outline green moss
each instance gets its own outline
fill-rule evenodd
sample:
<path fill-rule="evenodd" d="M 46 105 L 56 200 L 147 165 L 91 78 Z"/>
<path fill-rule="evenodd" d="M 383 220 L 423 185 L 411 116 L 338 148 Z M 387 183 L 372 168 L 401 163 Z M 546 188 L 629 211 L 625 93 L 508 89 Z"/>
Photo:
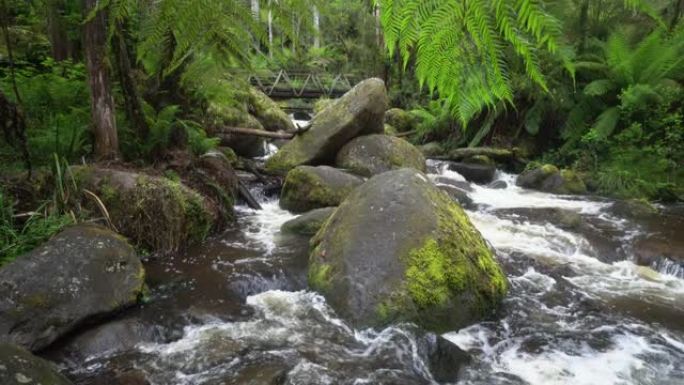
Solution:
<path fill-rule="evenodd" d="M 563 169 L 560 173 L 563 180 L 563 189 L 566 193 L 577 194 L 583 194 L 587 192 L 586 186 L 582 179 L 574 171 L 567 169 Z"/>
<path fill-rule="evenodd" d="M 559 171 L 557 167 L 551 164 L 545 164 L 541 166 L 541 168 L 542 172 L 546 175 L 550 175 L 558 173 Z"/>
<path fill-rule="evenodd" d="M 319 263 L 311 263 L 308 274 L 308 282 L 310 287 L 316 291 L 325 292 L 331 288 L 332 266 L 327 264 Z"/>
<path fill-rule="evenodd" d="M 294 168 L 288 173 L 283 186 L 281 198 L 281 204 L 283 208 L 297 212 L 305 212 L 316 208 L 336 206 L 340 204 L 348 194 L 352 191 L 355 186 L 351 185 L 337 188 L 332 188 L 327 184 L 314 172 L 309 169 L 303 168 Z"/>
<path fill-rule="evenodd" d="M 445 210 L 438 210 L 441 214 L 434 238 L 429 238 L 419 247 L 409 251 L 407 260 L 406 279 L 406 289 L 413 303 L 417 308 L 418 318 L 425 312 L 438 312 L 442 309 L 447 309 L 455 301 L 470 309 L 470 313 L 482 316 L 492 312 L 504 297 L 508 288 L 507 280 L 490 249 L 470 222 L 466 214 L 457 206 L 451 203 L 441 191 L 430 192 L 430 199 Z M 430 324 L 432 329 L 441 330 L 448 325 Z"/>

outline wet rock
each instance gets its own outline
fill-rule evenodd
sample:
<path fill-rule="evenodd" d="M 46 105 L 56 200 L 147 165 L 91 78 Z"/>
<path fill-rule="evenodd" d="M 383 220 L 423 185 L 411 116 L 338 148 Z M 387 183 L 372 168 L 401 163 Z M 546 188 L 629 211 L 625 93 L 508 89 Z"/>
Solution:
<path fill-rule="evenodd" d="M 453 343 L 438 335 L 429 335 L 425 338 L 428 340 L 427 347 L 427 355 L 431 373 L 435 381 L 442 383 L 456 383 L 458 378 L 460 368 L 470 362 L 470 356 Z"/>
<path fill-rule="evenodd" d="M 285 145 L 273 156 L 266 163 L 266 169 L 273 173 L 285 173 L 298 165 L 315 165 L 333 161 L 335 156 L 341 147 L 357 136 L 384 132 L 383 119 L 388 102 L 385 86 L 382 80 L 373 78 L 361 82 L 339 99 L 316 115 L 311 122 L 311 129 L 297 136 Z"/>
<path fill-rule="evenodd" d="M 210 197 L 218 211 L 222 220 L 227 221 L 233 218 L 233 207 L 238 194 L 238 178 L 228 158 L 222 153 L 218 151 L 211 151 L 199 157 L 192 172 L 193 178 L 193 185 L 202 193 L 204 197 Z"/>
<path fill-rule="evenodd" d="M 557 194 L 585 194 L 587 191 L 585 184 L 574 171 L 566 169 L 560 170 L 555 166 L 548 164 L 529 169 L 520 174 L 516 180 L 517 185 L 523 187 L 547 192 Z"/>
<path fill-rule="evenodd" d="M 124 238 L 107 229 L 92 225 L 79 225 L 67 228 L 46 243 L 2 268 L 0 272 L 0 342 L 7 342 L 35 350 L 43 348 L 85 321 L 117 311 L 136 302 L 144 287 L 144 269 L 134 250 Z"/>
<path fill-rule="evenodd" d="M 318 114 L 324 110 L 328 107 L 334 104 L 335 100 L 327 98 L 319 98 L 314 104 L 313 108 L 314 114 Z"/>
<path fill-rule="evenodd" d="M 640 219 L 648 218 L 658 214 L 658 209 L 645 200 L 633 199 L 628 200 L 618 201 L 612 204 L 611 211 L 615 214 L 623 218 Z"/>
<path fill-rule="evenodd" d="M 336 162 L 337 167 L 350 170 L 351 172 L 367 177 L 385 172 L 390 170 L 402 168 L 412 168 L 424 172 L 426 168 L 425 159 L 418 149 L 406 141 L 402 139 L 385 135 L 369 135 L 359 137 L 349 142 L 341 149 L 337 155 Z"/>
<path fill-rule="evenodd" d="M 440 143 L 438 142 L 430 142 L 419 146 L 418 147 L 418 148 L 425 157 L 429 157 L 443 155 L 444 151 Z"/>
<path fill-rule="evenodd" d="M 684 248 L 678 247 L 677 242 L 656 234 L 642 237 L 636 240 L 634 244 L 634 254 L 638 264 L 646 266 L 651 266 L 661 258 L 684 263 Z"/>
<path fill-rule="evenodd" d="M 350 194 L 311 241 L 312 250 L 309 267 L 309 283 L 312 288 L 322 293 L 337 312 L 357 326 L 379 325 L 401 320 L 414 322 L 429 330 L 443 331 L 457 329 L 480 319 L 496 309 L 507 290 L 507 281 L 493 254 L 461 208 L 417 171 L 408 168 L 384 173 L 374 177 Z"/>
<path fill-rule="evenodd" d="M 25 349 L 12 345 L 4 343 L 0 343 L 0 384 L 5 385 L 15 385 L 38 384 L 47 385 L 73 385 L 68 379 L 59 373 L 54 365 L 43 359 L 33 355 Z"/>
<path fill-rule="evenodd" d="M 350 192 L 363 183 L 363 179 L 340 170 L 327 166 L 299 166 L 288 173 L 283 186 L 280 204 L 281 208 L 297 213 L 303 213 L 313 209 L 339 205 Z"/>
<path fill-rule="evenodd" d="M 476 206 L 466 190 L 450 185 L 441 184 L 441 185 L 436 186 L 441 190 L 447 193 L 451 198 L 459 203 L 463 207 L 468 209 L 472 209 L 476 207 Z"/>
<path fill-rule="evenodd" d="M 495 180 L 486 186 L 492 189 L 505 189 L 509 186 L 508 185 L 505 181 L 501 180 Z"/>
<path fill-rule="evenodd" d="M 449 169 L 457 172 L 463 176 L 468 181 L 479 184 L 487 184 L 493 181 L 496 171 L 496 167 L 492 165 L 471 164 L 451 162 L 447 165 Z"/>
<path fill-rule="evenodd" d="M 292 132 L 296 130 L 294 124 L 287 114 L 272 100 L 267 95 L 253 87 L 249 87 L 249 92 L 248 103 L 250 113 L 259 121 L 265 130 L 270 131 L 281 131 Z"/>
<path fill-rule="evenodd" d="M 60 348 L 60 355 L 66 356 L 70 360 L 77 362 L 85 362 L 87 358 L 97 357 L 129 351 L 135 348 L 137 344 L 144 343 L 158 342 L 163 339 L 160 330 L 151 325 L 147 325 L 134 318 L 128 318 L 110 322 L 100 325 L 81 333 L 65 342 Z"/>
<path fill-rule="evenodd" d="M 452 186 L 470 192 L 474 191 L 473 188 L 469 182 L 465 181 L 456 180 L 452 178 L 442 176 L 438 176 L 433 179 L 434 183 L 438 185 L 440 184 Z"/>
<path fill-rule="evenodd" d="M 463 163 L 490 166 L 494 166 L 496 165 L 495 161 L 486 155 L 473 155 L 463 160 Z"/>
<path fill-rule="evenodd" d="M 315 209 L 284 223 L 281 228 L 281 232 L 286 233 L 304 235 L 314 235 L 323 225 L 336 209 L 335 207 L 327 207 L 325 208 Z"/>
<path fill-rule="evenodd" d="M 218 215 L 204 197 L 194 190 L 179 182 L 167 178 L 138 173 L 88 166 L 71 167 L 76 180 L 80 187 L 93 191 L 103 202 L 114 224 L 120 233 L 132 240 L 136 245 L 162 254 L 174 252 L 189 244 L 203 240 L 209 232 Z M 84 201 L 86 207 L 99 214 L 99 208 L 89 199 Z"/>
<path fill-rule="evenodd" d="M 405 132 L 410 131 L 414 128 L 416 123 L 415 119 L 411 113 L 399 108 L 392 108 L 386 111 L 384 119 L 385 123 L 395 128 L 399 132 Z"/>

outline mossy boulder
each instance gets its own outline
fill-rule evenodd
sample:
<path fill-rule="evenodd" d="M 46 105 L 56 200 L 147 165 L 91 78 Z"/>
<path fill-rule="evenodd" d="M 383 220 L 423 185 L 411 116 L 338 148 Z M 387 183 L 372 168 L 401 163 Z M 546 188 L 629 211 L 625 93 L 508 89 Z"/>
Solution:
<path fill-rule="evenodd" d="M 627 200 L 615 201 L 611 207 L 611 211 L 615 214 L 619 216 L 634 219 L 643 219 L 653 217 L 659 213 L 658 208 L 654 206 L 646 200 L 642 199 L 631 199 Z"/>
<path fill-rule="evenodd" d="M 399 108 L 392 108 L 387 110 L 385 114 L 385 123 L 393 127 L 399 132 L 406 132 L 414 129 L 416 124 L 416 120 L 412 114 L 404 110 Z"/>
<path fill-rule="evenodd" d="M 248 104 L 250 113 L 259 121 L 265 130 L 270 131 L 281 131 L 292 132 L 296 130 L 294 124 L 287 114 L 281 109 L 279 105 L 262 92 L 251 86 L 249 90 Z"/>
<path fill-rule="evenodd" d="M 288 173 L 283 185 L 280 202 L 281 208 L 297 213 L 303 213 L 313 209 L 339 205 L 351 191 L 363 183 L 363 179 L 340 170 L 327 166 L 299 166 Z"/>
<path fill-rule="evenodd" d="M 233 219 L 234 215 L 233 207 L 237 198 L 238 192 L 238 178 L 227 156 L 221 151 L 212 150 L 202 155 L 194 162 L 194 166 L 189 174 L 192 177 L 190 183 L 197 191 L 202 193 L 203 197 L 213 206 L 213 211 L 217 211 L 220 224 L 224 224 Z"/>
<path fill-rule="evenodd" d="M 162 177 L 98 167 L 79 166 L 71 168 L 79 186 L 95 193 L 104 204 L 113 223 L 118 230 L 140 247 L 163 254 L 177 251 L 188 244 L 201 241 L 206 237 L 217 219 L 217 212 L 213 211 L 205 198 L 196 191 L 177 181 Z M 93 200 L 84 198 L 86 206 L 99 213 L 99 209 Z"/>
<path fill-rule="evenodd" d="M 325 98 L 321 98 L 317 100 L 316 101 L 313 106 L 313 110 L 314 114 L 317 114 L 321 112 L 328 107 L 334 103 L 336 101 L 333 99 Z"/>
<path fill-rule="evenodd" d="M 412 169 L 401 169 L 377 175 L 350 194 L 311 241 L 312 248 L 308 275 L 310 287 L 322 293 L 337 312 L 357 326 L 378 326 L 400 321 L 414 322 L 428 330 L 439 331 L 454 330 L 478 321 L 494 312 L 507 292 L 507 280 L 494 255 L 461 207 L 431 183 L 425 175 Z"/>
<path fill-rule="evenodd" d="M 273 156 L 266 163 L 266 170 L 272 173 L 283 174 L 295 167 L 301 165 L 313 165 L 324 164 L 332 162 L 340 148 L 352 139 L 358 136 L 375 133 L 383 133 L 383 117 L 389 101 L 383 80 L 373 78 L 361 82 L 343 96 L 315 116 L 311 122 L 310 129 L 296 137 L 286 144 Z"/>
<path fill-rule="evenodd" d="M 394 136 L 398 134 L 398 131 L 392 126 L 388 124 L 384 124 L 384 133 L 385 135 Z"/>
<path fill-rule="evenodd" d="M 444 154 L 444 150 L 442 146 L 439 142 L 430 142 L 425 144 L 418 146 L 418 149 L 422 152 L 424 156 L 428 157 L 439 156 Z"/>
<path fill-rule="evenodd" d="M 425 158 L 417 148 L 408 142 L 400 138 L 384 135 L 367 135 L 356 138 L 345 145 L 339 152 L 336 159 L 336 166 L 367 177 L 395 169 L 404 168 L 413 168 L 423 173 L 426 169 Z"/>
<path fill-rule="evenodd" d="M 0 342 L 15 344 L 31 350 L 42 349 L 87 320 L 112 313 L 135 303 L 142 292 L 144 284 L 144 269 L 135 251 L 125 238 L 105 228 L 94 225 L 78 225 L 69 227 L 44 244 L 0 269 Z"/>
<path fill-rule="evenodd" d="M 516 181 L 517 186 L 558 194 L 583 194 L 587 192 L 586 186 L 580 177 L 573 171 L 568 169 L 560 170 L 555 166 L 550 164 L 544 164 L 529 168 L 519 175 Z"/>
<path fill-rule="evenodd" d="M 295 234 L 309 236 L 315 235 L 325 222 L 332 215 L 336 208 L 334 207 L 324 207 L 326 208 L 315 209 L 305 213 L 295 218 L 284 223 L 281 228 L 281 232 L 289 234 Z"/>
<path fill-rule="evenodd" d="M 72 382 L 58 372 L 57 367 L 48 361 L 34 355 L 22 348 L 14 345 L 4 343 L 0 343 L 0 384 L 5 385 L 25 385 L 29 384 L 38 385 L 72 385 Z"/>

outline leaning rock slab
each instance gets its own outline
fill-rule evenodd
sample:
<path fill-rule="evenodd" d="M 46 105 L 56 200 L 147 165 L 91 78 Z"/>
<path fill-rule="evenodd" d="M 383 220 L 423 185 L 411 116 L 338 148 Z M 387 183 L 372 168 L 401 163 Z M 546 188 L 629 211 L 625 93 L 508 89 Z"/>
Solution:
<path fill-rule="evenodd" d="M 325 222 L 333 213 L 337 207 L 327 207 L 325 208 L 315 209 L 284 223 L 281 228 L 281 232 L 285 233 L 309 236 L 315 235 Z"/>
<path fill-rule="evenodd" d="M 72 385 L 72 382 L 58 372 L 56 367 L 51 363 L 43 359 L 33 355 L 28 351 L 20 347 L 4 343 L 0 343 L 0 384 L 5 385 L 25 385 L 29 384 L 42 385 Z"/>
<path fill-rule="evenodd" d="M 400 321 L 414 322 L 427 329 L 437 331 L 454 330 L 481 319 L 495 310 L 507 291 L 507 281 L 494 255 L 462 209 L 429 181 L 425 175 L 410 169 L 402 169 L 377 175 L 350 194 L 311 241 L 312 249 L 309 268 L 309 283 L 312 288 L 322 293 L 336 312 L 358 326 L 374 326 Z"/>
<path fill-rule="evenodd" d="M 363 179 L 340 170 L 327 166 L 299 166 L 288 173 L 283 186 L 280 202 L 281 208 L 297 213 L 302 213 L 313 209 L 339 205 L 350 192 L 363 183 Z"/>
<path fill-rule="evenodd" d="M 248 102 L 250 111 L 262 125 L 265 130 L 272 131 L 281 131 L 292 132 L 296 130 L 296 128 L 294 124 L 287 114 L 271 99 L 267 95 L 253 87 L 250 86 Z"/>
<path fill-rule="evenodd" d="M 45 347 L 83 322 L 93 318 L 114 312 L 135 303 L 143 290 L 144 280 L 144 269 L 135 251 L 124 238 L 107 229 L 92 225 L 80 225 L 67 228 L 43 245 L 0 269 L 0 342 L 12 343 L 35 351 Z"/>
<path fill-rule="evenodd" d="M 388 99 L 384 83 L 381 79 L 372 78 L 361 82 L 339 99 L 332 103 L 315 116 L 311 123 L 311 129 L 297 136 L 285 145 L 273 156 L 266 162 L 266 168 L 269 172 L 282 174 L 299 165 L 315 165 L 333 161 L 339 149 L 350 140 L 360 135 L 376 133 L 382 133 L 384 129 L 383 120 L 384 114 L 388 104 Z"/>
<path fill-rule="evenodd" d="M 400 138 L 384 135 L 368 135 L 356 138 L 345 145 L 339 152 L 336 159 L 336 166 L 350 171 L 356 174 L 368 177 L 395 169 L 406 168 L 413 168 L 424 173 L 426 169 L 426 164 L 424 156 L 418 149 L 408 142 Z"/>

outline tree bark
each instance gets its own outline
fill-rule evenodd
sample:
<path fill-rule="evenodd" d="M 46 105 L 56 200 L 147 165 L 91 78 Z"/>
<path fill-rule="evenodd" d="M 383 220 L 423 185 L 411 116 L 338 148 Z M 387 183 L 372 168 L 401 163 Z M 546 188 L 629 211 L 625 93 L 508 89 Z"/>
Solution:
<path fill-rule="evenodd" d="M 126 114 L 137 134 L 140 139 L 146 139 L 149 134 L 149 126 L 145 117 L 140 97 L 136 85 L 132 76 L 132 67 L 126 42 L 124 29 L 122 23 L 117 23 L 113 44 L 118 70 L 119 80 L 123 93 Z"/>
<path fill-rule="evenodd" d="M 314 37 L 314 48 L 320 48 L 321 46 L 321 38 L 320 17 L 320 13 L 318 9 L 314 4 L 313 7 L 313 15 Z"/>
<path fill-rule="evenodd" d="M 94 155 L 99 160 L 113 160 L 118 158 L 119 154 L 118 136 L 116 126 L 114 100 L 112 94 L 109 70 L 106 63 L 106 52 L 108 19 L 104 10 L 99 10 L 84 26 L 84 49 L 90 94 L 91 106 L 92 126 L 94 137 Z M 98 0 L 84 0 L 84 16 L 89 18 L 91 11 L 97 7 Z"/>
<path fill-rule="evenodd" d="M 52 57 L 57 61 L 63 61 L 72 58 L 74 55 L 74 47 L 73 42 L 69 39 L 65 22 L 62 17 L 62 13 L 65 8 L 64 0 L 49 0 L 47 3 L 47 33 L 51 46 Z"/>

